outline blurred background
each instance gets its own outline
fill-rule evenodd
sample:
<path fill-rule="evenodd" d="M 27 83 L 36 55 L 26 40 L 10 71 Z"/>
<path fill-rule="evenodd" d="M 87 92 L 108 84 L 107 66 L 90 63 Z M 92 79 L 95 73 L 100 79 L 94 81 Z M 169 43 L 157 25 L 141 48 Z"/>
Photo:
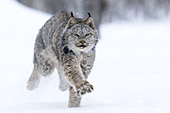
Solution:
<path fill-rule="evenodd" d="M 146 21 L 151 20 L 159 20 L 159 21 L 164 19 L 170 15 L 170 0 L 17 0 L 27 6 L 52 14 L 54 14 L 59 11 L 64 10 L 72 11 L 79 17 L 83 18 L 87 17 L 87 12 L 91 13 L 95 21 L 95 22 L 97 29 L 101 22 L 103 22 L 107 23 L 114 21 L 132 21 L 135 19 L 141 19 L 141 18 Z"/>

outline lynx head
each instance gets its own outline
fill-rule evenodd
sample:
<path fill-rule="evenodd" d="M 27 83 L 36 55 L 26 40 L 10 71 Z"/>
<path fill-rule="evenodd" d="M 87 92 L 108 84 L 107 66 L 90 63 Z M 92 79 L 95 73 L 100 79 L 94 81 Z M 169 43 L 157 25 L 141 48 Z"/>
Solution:
<path fill-rule="evenodd" d="M 64 38 L 65 42 L 68 47 L 68 49 L 69 49 L 75 52 L 87 52 L 94 48 L 97 43 L 98 39 L 98 33 L 96 29 L 95 28 L 93 19 L 90 14 L 91 13 L 88 13 L 89 17 L 85 20 L 77 18 L 74 17 L 72 12 L 71 11 L 71 16 L 67 23 L 64 33 Z"/>

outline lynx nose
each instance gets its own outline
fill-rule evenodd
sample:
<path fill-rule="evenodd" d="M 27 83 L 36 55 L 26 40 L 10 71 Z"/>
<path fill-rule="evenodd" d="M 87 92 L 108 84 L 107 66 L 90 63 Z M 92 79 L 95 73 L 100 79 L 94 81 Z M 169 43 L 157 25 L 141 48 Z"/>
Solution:
<path fill-rule="evenodd" d="M 82 49 L 86 48 L 88 45 L 87 41 L 85 40 L 79 40 L 76 44 L 76 46 Z"/>
<path fill-rule="evenodd" d="M 85 45 L 86 41 L 84 40 L 80 40 L 79 43 L 82 43 L 80 44 Z"/>

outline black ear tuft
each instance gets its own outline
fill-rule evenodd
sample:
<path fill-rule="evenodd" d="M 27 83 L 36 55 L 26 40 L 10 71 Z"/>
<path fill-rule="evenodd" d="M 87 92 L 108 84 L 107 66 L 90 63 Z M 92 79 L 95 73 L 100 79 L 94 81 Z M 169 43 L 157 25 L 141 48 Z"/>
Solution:
<path fill-rule="evenodd" d="M 90 18 L 91 16 L 92 15 L 88 12 L 87 12 L 89 16 Z"/>
<path fill-rule="evenodd" d="M 94 29 L 94 22 L 93 18 L 92 18 L 90 13 L 88 12 L 87 12 L 89 16 L 85 21 L 84 23 L 87 25 L 88 25 L 92 28 Z"/>
<path fill-rule="evenodd" d="M 71 12 L 71 17 L 75 17 L 73 15 L 73 12 Z"/>
<path fill-rule="evenodd" d="M 71 16 L 69 20 L 68 19 L 67 27 L 68 29 L 75 24 L 77 24 L 77 20 L 76 19 L 73 15 L 73 12 L 71 12 Z"/>

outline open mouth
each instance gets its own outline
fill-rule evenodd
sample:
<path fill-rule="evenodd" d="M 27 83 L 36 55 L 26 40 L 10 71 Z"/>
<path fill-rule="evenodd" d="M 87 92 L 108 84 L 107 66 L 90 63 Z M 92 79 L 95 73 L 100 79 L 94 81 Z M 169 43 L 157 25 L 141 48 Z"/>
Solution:
<path fill-rule="evenodd" d="M 78 41 L 75 45 L 76 47 L 80 49 L 84 49 L 88 47 L 89 45 L 89 43 L 84 40 L 82 40 Z"/>
<path fill-rule="evenodd" d="M 78 48 L 83 49 L 87 47 L 86 45 L 81 45 L 77 46 Z"/>

